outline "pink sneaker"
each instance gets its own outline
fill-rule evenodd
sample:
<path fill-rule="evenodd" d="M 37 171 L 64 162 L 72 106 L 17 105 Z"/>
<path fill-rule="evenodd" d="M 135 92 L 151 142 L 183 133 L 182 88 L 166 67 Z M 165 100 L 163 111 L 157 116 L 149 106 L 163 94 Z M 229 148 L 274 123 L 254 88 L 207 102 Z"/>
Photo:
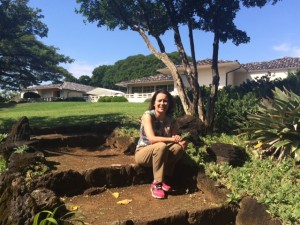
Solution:
<path fill-rule="evenodd" d="M 158 182 L 153 182 L 151 185 L 151 189 L 152 197 L 159 199 L 164 199 L 166 197 L 163 189 L 162 188 L 162 183 Z"/>
<path fill-rule="evenodd" d="M 162 185 L 162 189 L 167 192 L 169 192 L 171 190 L 171 186 L 170 186 L 163 182 Z"/>

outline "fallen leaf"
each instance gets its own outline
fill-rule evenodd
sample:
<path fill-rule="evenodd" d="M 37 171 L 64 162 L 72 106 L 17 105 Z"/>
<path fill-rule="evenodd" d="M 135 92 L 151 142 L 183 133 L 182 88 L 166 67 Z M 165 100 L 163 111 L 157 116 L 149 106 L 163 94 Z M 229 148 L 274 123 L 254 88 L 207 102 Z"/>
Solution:
<path fill-rule="evenodd" d="M 79 209 L 79 206 L 72 206 L 71 209 L 73 211 L 75 211 Z"/>
<path fill-rule="evenodd" d="M 120 194 L 118 192 L 114 192 L 113 194 L 112 192 L 113 197 L 118 198 Z"/>
<path fill-rule="evenodd" d="M 133 201 L 130 199 L 123 199 L 125 200 L 118 201 L 117 204 L 122 205 L 126 205 L 130 203 L 131 202 Z"/>

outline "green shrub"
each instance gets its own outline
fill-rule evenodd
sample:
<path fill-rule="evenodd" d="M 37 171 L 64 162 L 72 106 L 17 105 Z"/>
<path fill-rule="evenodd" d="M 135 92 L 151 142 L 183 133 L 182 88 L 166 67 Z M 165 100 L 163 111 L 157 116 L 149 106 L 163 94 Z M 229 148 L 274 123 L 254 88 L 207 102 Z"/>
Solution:
<path fill-rule="evenodd" d="M 185 153 L 182 158 L 181 162 L 186 165 L 195 166 L 200 167 L 198 168 L 203 168 L 205 164 L 206 163 L 210 161 L 210 158 L 205 148 L 201 148 L 197 147 L 191 142 L 189 142 L 186 151 L 185 149 Z"/>
<path fill-rule="evenodd" d="M 98 100 L 98 102 L 111 102 L 111 97 L 109 96 L 102 96 L 104 97 L 100 97 Z"/>
<path fill-rule="evenodd" d="M 293 73 L 289 73 L 286 79 L 282 80 L 280 88 L 281 90 L 284 86 L 286 89 L 291 91 L 298 95 L 300 95 L 300 70 L 296 71 L 298 72 Z"/>
<path fill-rule="evenodd" d="M 127 98 L 123 96 L 103 96 L 99 98 L 98 101 L 99 102 L 128 102 Z"/>
<path fill-rule="evenodd" d="M 205 146 L 209 146 L 216 143 L 221 143 L 230 144 L 238 146 L 245 148 L 247 148 L 246 144 L 247 138 L 246 136 L 242 137 L 240 137 L 236 135 L 229 135 L 224 133 L 218 134 L 220 133 L 214 133 L 214 134 L 203 136 L 200 137 L 201 143 L 202 141 Z"/>
<path fill-rule="evenodd" d="M 218 180 L 222 184 L 226 186 L 231 192 L 228 196 L 228 201 L 238 202 L 243 196 L 251 196 L 257 199 L 257 201 L 265 205 L 269 213 L 274 217 L 278 217 L 282 220 L 283 224 L 300 224 L 300 203 L 299 186 L 300 170 L 296 168 L 295 160 L 286 160 L 279 164 L 269 159 L 264 160 L 255 160 L 246 162 L 243 167 L 232 168 L 227 164 L 219 164 L 219 165 L 212 163 L 206 165 L 205 173 L 211 177 Z"/>
<path fill-rule="evenodd" d="M 111 102 L 128 102 L 127 98 L 123 96 L 115 96 L 111 98 Z"/>
<path fill-rule="evenodd" d="M 179 96 L 174 96 L 175 109 L 174 110 L 174 116 L 175 118 L 180 117 L 184 115 L 185 115 L 185 113 L 180 99 Z"/>
<path fill-rule="evenodd" d="M 70 97 L 68 98 L 67 98 L 63 101 L 72 102 L 83 102 L 86 100 L 82 97 Z"/>
<path fill-rule="evenodd" d="M 255 94 L 251 92 L 247 93 L 242 96 L 237 93 L 239 92 L 234 92 L 234 90 L 230 88 L 224 88 L 226 89 L 220 90 L 218 98 L 215 107 L 215 118 L 214 122 L 215 126 L 214 130 L 218 132 L 234 133 L 235 130 L 239 128 L 241 123 L 245 122 L 248 112 L 256 112 L 256 107 L 258 100 Z"/>
<path fill-rule="evenodd" d="M 255 114 L 250 114 L 246 117 L 249 119 L 250 123 L 248 127 L 243 129 L 243 135 L 249 135 L 252 144 L 257 144 L 256 147 L 260 156 L 264 157 L 270 155 L 280 160 L 284 159 L 289 156 L 296 158 L 299 162 L 300 158 L 300 97 L 292 92 L 285 90 L 284 92 L 277 88 L 276 87 L 273 92 L 274 96 L 274 99 L 265 99 L 259 104 L 259 108 Z"/>

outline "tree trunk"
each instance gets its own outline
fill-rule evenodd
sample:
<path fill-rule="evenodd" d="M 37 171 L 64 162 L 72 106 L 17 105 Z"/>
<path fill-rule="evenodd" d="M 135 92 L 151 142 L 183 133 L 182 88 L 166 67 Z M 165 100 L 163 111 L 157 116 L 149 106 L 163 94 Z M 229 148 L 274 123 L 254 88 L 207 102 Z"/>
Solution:
<path fill-rule="evenodd" d="M 170 60 L 168 56 L 165 52 L 161 53 L 157 51 L 150 41 L 148 37 L 143 30 L 137 27 L 136 26 L 134 30 L 138 32 L 141 36 L 145 42 L 148 48 L 154 55 L 156 57 L 163 62 L 170 71 L 173 78 L 176 84 L 177 89 L 179 97 L 182 103 L 184 110 L 187 115 L 191 115 L 195 116 L 194 106 L 193 108 L 188 98 L 187 93 L 184 89 L 183 80 L 182 82 L 181 76 L 175 65 L 172 60 Z"/>
<path fill-rule="evenodd" d="M 196 109 L 200 120 L 203 122 L 204 122 L 206 118 L 204 113 L 203 106 L 202 95 L 201 97 L 200 86 L 198 80 L 198 75 L 197 64 L 196 60 L 194 44 L 193 31 L 192 23 L 190 20 L 188 24 L 189 33 L 190 45 L 192 58 L 193 68 L 194 74 L 191 87 L 192 87 L 193 95 L 193 105 L 198 107 Z"/>
<path fill-rule="evenodd" d="M 212 130 L 213 128 L 214 114 L 215 103 L 217 99 L 217 95 L 220 77 L 219 76 L 218 65 L 218 61 L 219 41 L 219 35 L 217 31 L 214 34 L 213 52 L 212 71 L 212 83 L 210 91 L 210 95 L 208 99 L 207 105 L 206 116 L 205 125 L 208 130 Z"/>

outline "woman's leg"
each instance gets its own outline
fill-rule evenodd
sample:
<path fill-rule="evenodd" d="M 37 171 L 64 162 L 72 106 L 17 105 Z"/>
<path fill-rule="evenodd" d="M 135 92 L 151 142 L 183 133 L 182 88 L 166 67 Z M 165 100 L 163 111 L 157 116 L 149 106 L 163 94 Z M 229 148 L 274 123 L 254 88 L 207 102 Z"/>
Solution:
<path fill-rule="evenodd" d="M 165 167 L 165 176 L 167 176 L 171 177 L 173 174 L 175 167 L 176 164 L 182 156 L 184 152 L 184 151 L 181 145 L 174 143 L 167 145 L 169 150 L 168 158 L 167 163 Z"/>
<path fill-rule="evenodd" d="M 140 165 L 149 167 L 153 167 L 153 172 L 154 180 L 159 182 L 163 181 L 165 165 L 168 159 L 169 151 L 166 144 L 162 142 L 158 142 L 158 143 L 153 144 L 140 149 L 135 153 L 135 159 L 136 163 Z"/>

